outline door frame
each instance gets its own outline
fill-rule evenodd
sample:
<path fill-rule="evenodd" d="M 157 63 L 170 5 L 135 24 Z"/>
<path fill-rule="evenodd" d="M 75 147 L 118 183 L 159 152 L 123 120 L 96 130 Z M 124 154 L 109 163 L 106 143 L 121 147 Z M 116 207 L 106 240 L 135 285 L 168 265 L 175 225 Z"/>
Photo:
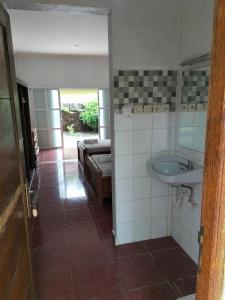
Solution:
<path fill-rule="evenodd" d="M 9 209 L 5 216 L 3 219 L 3 223 L 0 224 L 2 228 L 6 225 L 9 217 L 18 202 L 20 195 L 22 198 L 24 213 L 24 221 L 26 237 L 26 244 L 28 256 L 29 269 L 30 275 L 29 277 L 30 281 L 30 292 L 32 296 L 32 299 L 36 299 L 36 293 L 34 280 L 33 275 L 32 257 L 31 250 L 31 206 L 28 189 L 28 183 L 25 176 L 24 161 L 23 140 L 20 115 L 18 95 L 16 76 L 13 47 L 12 42 L 12 37 L 10 23 L 10 18 L 8 13 L 2 4 L 0 2 L 0 23 L 4 28 L 5 33 L 6 37 L 6 45 L 7 51 L 6 55 L 8 60 L 7 66 L 9 74 L 10 103 L 13 124 L 16 149 L 19 169 L 20 185 L 16 191 L 14 197 L 9 205 Z"/>
<path fill-rule="evenodd" d="M 29 88 L 30 90 L 30 94 L 32 102 L 32 108 L 33 112 L 32 114 L 34 123 L 37 129 L 37 133 L 39 131 L 47 131 L 48 133 L 48 143 L 50 146 L 51 135 L 51 131 L 56 130 L 60 130 L 61 132 L 61 146 L 59 147 L 47 147 L 42 149 L 62 149 L 64 145 L 63 138 L 63 128 L 62 119 L 61 106 L 60 89 L 56 88 Z M 49 90 L 57 90 L 58 94 L 59 108 L 49 108 L 47 104 L 47 91 L 51 91 Z M 44 91 L 45 99 L 45 108 L 40 108 L 42 109 L 35 108 L 34 93 L 35 90 L 42 90 Z M 49 124 L 50 124 L 48 111 L 57 111 L 58 109 L 60 116 L 60 127 L 50 127 Z M 37 127 L 36 116 L 36 111 L 41 111 L 46 112 L 46 117 L 47 127 L 45 128 L 38 129 Z"/>
<path fill-rule="evenodd" d="M 225 261 L 224 257 L 225 247 L 225 159 L 225 65 L 225 0 L 216 0 L 215 5 L 213 33 L 212 53 L 211 58 L 211 72 L 209 92 L 209 97 L 207 123 L 204 177 L 201 222 L 200 245 L 200 254 L 199 269 L 197 283 L 197 300 L 222 300 L 224 280 L 224 271 Z"/>

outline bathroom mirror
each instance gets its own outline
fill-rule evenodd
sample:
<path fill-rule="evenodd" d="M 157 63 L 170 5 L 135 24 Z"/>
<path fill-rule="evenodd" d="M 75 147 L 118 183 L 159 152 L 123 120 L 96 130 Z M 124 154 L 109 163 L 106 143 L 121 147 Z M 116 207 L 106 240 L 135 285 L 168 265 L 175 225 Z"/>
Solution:
<path fill-rule="evenodd" d="M 177 133 L 178 145 L 192 150 L 200 152 L 204 152 L 205 143 L 206 123 L 206 119 L 208 103 L 208 95 L 209 79 L 210 69 L 209 64 L 206 65 L 186 67 L 181 70 L 180 78 L 179 91 L 180 99 L 178 107 L 178 124 Z"/>

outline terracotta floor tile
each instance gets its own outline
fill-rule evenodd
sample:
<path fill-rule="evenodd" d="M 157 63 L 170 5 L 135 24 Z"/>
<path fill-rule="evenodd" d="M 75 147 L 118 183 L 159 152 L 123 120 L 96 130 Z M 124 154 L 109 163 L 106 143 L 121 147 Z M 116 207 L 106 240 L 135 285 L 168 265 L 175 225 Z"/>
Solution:
<path fill-rule="evenodd" d="M 51 228 L 47 227 L 39 229 L 34 231 L 32 237 L 32 244 L 33 248 L 43 247 L 50 246 L 57 246 L 61 245 L 66 244 L 67 240 L 66 236 L 65 229 L 62 225 L 61 227 L 55 227 Z"/>
<path fill-rule="evenodd" d="M 125 297 L 126 300 L 174 300 L 178 298 L 178 294 L 177 296 L 173 290 L 172 290 L 168 284 L 164 284 L 156 286 L 155 286 L 143 289 L 140 289 L 126 294 Z"/>
<path fill-rule="evenodd" d="M 41 275 L 37 275 L 35 278 L 38 292 L 38 300 L 74 300 L 73 295 L 73 291 L 72 278 L 70 272 L 71 271 L 61 271 L 59 272 L 52 272 Z"/>
<path fill-rule="evenodd" d="M 148 249 L 152 252 L 160 251 L 164 250 L 168 250 L 168 249 L 180 247 L 174 239 L 170 236 L 166 237 L 154 239 L 149 240 L 144 242 Z"/>
<path fill-rule="evenodd" d="M 100 240 L 100 236 L 98 232 L 95 224 L 93 220 L 89 220 L 87 221 L 75 222 L 77 223 L 67 225 L 64 227 L 65 233 L 66 238 L 68 243 L 73 243 L 79 241 L 88 240 L 92 241 L 97 239 Z"/>
<path fill-rule="evenodd" d="M 84 198 L 72 198 L 63 200 L 64 208 L 66 210 L 74 209 L 87 208 L 88 206 L 88 202 L 86 197 L 82 197 Z"/>
<path fill-rule="evenodd" d="M 34 224 L 34 228 L 35 230 L 40 228 L 47 227 L 54 227 L 61 226 L 64 224 L 65 224 L 64 212 L 62 211 L 56 211 L 54 212 L 40 213 L 38 216 L 35 220 Z"/>
<path fill-rule="evenodd" d="M 110 237 L 106 239 L 105 238 L 104 242 L 106 246 L 107 252 L 110 257 L 119 258 L 123 257 L 136 255 L 139 254 L 146 253 L 147 251 L 146 247 L 145 247 L 143 242 L 132 243 L 124 245 L 119 246 L 115 246 L 114 243 L 113 239 L 114 238 Z"/>
<path fill-rule="evenodd" d="M 151 258 L 149 254 L 142 254 L 140 255 L 132 256 L 121 259 L 116 261 L 117 267 L 117 275 L 125 291 L 133 290 L 134 289 L 146 287 L 154 285 L 158 285 L 164 283 L 165 283 L 166 279 L 164 275 L 159 271 L 154 262 Z"/>
<path fill-rule="evenodd" d="M 92 216 L 89 208 L 81 208 L 83 209 L 78 209 L 65 211 L 65 220 L 67 224 L 70 224 L 75 223 L 81 221 L 83 221 L 92 220 Z"/>
<path fill-rule="evenodd" d="M 61 211 L 63 210 L 63 201 L 59 199 L 58 201 L 54 200 L 49 200 L 49 199 L 45 201 L 43 198 L 41 201 L 38 201 L 38 206 L 37 204 L 39 214 L 46 213 Z"/>
<path fill-rule="evenodd" d="M 96 219 L 96 222 L 98 229 L 99 230 L 102 237 L 105 238 L 111 237 L 112 233 L 112 218 L 106 218 L 102 219 Z"/>
<path fill-rule="evenodd" d="M 193 276 L 196 274 L 197 270 L 197 266 L 189 256 L 180 248 L 176 248 L 168 250 L 164 251 L 158 252 L 153 252 L 152 254 L 158 268 L 167 278 L 167 279 L 172 281 L 178 279 L 180 279 L 188 277 Z"/>
<path fill-rule="evenodd" d="M 117 295 L 121 295 L 121 287 L 115 272 L 114 265 L 109 261 L 103 261 L 98 263 L 85 266 L 81 270 L 76 268 L 72 270 L 73 283 L 74 287 L 74 291 L 76 291 L 76 295 L 77 299 L 81 300 L 96 299 L 117 299 L 115 298 Z"/>
<path fill-rule="evenodd" d="M 34 272 L 38 274 L 53 271 L 60 270 L 64 270 L 68 268 L 69 268 L 68 251 L 67 245 L 63 245 L 63 246 L 38 248 L 33 250 L 33 264 Z"/>
<path fill-rule="evenodd" d="M 195 277 L 191 277 L 183 279 L 177 280 L 173 282 L 172 283 L 178 291 L 181 296 L 184 296 L 192 294 L 196 292 L 196 277 L 194 276 Z"/>
<path fill-rule="evenodd" d="M 92 212 L 95 218 L 99 219 L 100 218 L 112 218 L 112 204 L 110 203 L 105 204 L 103 207 L 92 207 Z"/>
<path fill-rule="evenodd" d="M 75 243 L 72 244 L 68 244 L 68 256 L 69 262 L 71 267 L 77 266 L 83 267 L 90 264 L 96 263 L 103 260 L 107 259 L 107 255 L 106 253 L 104 244 L 102 240 L 95 239 L 97 240 L 80 240 Z M 101 272 L 101 270 L 98 271 Z"/>

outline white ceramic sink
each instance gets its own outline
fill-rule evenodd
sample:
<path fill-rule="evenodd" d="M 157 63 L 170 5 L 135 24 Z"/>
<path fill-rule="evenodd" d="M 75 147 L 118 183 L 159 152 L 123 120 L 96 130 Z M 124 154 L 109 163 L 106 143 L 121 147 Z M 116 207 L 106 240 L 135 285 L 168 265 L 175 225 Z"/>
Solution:
<path fill-rule="evenodd" d="M 192 162 L 184 159 L 177 156 L 173 156 L 169 155 L 170 156 L 166 156 L 158 157 L 148 161 L 146 166 L 149 173 L 152 177 L 160 181 L 171 185 L 176 186 L 184 184 L 192 184 L 201 183 L 203 179 L 203 167 Z"/>

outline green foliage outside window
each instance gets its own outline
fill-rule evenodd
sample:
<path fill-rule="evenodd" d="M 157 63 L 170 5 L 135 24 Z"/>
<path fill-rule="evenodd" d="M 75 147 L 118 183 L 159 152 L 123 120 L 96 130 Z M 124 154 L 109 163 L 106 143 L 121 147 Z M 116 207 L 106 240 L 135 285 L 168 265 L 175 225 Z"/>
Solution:
<path fill-rule="evenodd" d="M 96 101 L 91 101 L 85 105 L 83 110 L 80 114 L 80 120 L 91 129 L 94 131 L 97 131 L 98 129 L 98 105 Z"/>

